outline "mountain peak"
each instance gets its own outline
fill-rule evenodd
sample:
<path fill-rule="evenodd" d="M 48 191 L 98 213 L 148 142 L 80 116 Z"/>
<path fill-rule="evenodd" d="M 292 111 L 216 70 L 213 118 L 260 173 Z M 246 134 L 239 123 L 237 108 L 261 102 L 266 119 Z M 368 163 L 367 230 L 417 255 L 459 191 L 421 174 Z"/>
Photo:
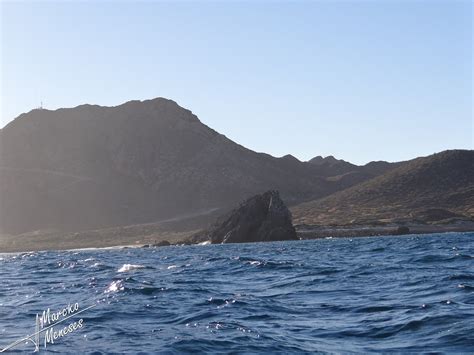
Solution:
<path fill-rule="evenodd" d="M 161 97 L 144 100 L 132 100 L 113 106 L 105 106 L 93 104 L 83 104 L 73 107 L 67 107 L 54 109 L 40 108 L 36 108 L 26 113 L 21 114 L 5 126 L 2 130 L 18 125 L 21 120 L 22 124 L 29 124 L 33 120 L 44 119 L 51 123 L 56 120 L 67 121 L 73 119 L 87 119 L 87 117 L 100 117 L 113 115 L 118 116 L 125 114 L 133 114 L 136 118 L 151 117 L 157 118 L 164 117 L 168 117 L 179 118 L 191 122 L 200 122 L 198 118 L 191 111 L 180 106 L 176 101 Z"/>
<path fill-rule="evenodd" d="M 347 163 L 343 160 L 337 159 L 333 156 L 331 155 L 327 156 L 328 157 L 317 156 L 309 160 L 308 163 L 314 164 L 317 165 L 327 164 L 342 163 Z"/>
<path fill-rule="evenodd" d="M 300 163 L 300 160 L 293 156 L 294 155 L 288 154 L 284 156 L 279 159 L 283 159 L 288 161 L 292 161 Z"/>

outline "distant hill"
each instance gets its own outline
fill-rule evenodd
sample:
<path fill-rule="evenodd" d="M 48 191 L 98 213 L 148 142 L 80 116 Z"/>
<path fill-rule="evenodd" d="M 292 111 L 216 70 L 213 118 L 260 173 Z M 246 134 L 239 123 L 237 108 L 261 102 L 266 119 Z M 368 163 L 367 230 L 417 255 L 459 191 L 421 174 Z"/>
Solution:
<path fill-rule="evenodd" d="M 340 175 L 346 173 L 353 171 L 359 170 L 361 167 L 358 166 L 345 161 L 341 159 L 337 159 L 333 156 L 321 157 L 323 156 L 316 156 L 308 161 L 308 163 L 317 166 L 321 169 L 322 173 L 324 173 L 328 176 Z"/>
<path fill-rule="evenodd" d="M 0 230 L 6 233 L 15 234 L 38 230 L 60 230 L 71 231 L 152 222 L 191 215 L 204 216 L 217 209 L 225 209 L 250 196 L 271 189 L 279 190 L 286 203 L 290 205 L 322 197 L 374 176 L 372 170 L 354 167 L 356 175 L 349 178 L 340 177 L 341 169 L 302 162 L 291 156 L 276 158 L 266 154 L 254 152 L 237 144 L 203 124 L 192 112 L 167 99 L 159 98 L 145 101 L 131 101 L 115 107 L 84 105 L 69 109 L 48 110 L 38 109 L 21 115 L 0 131 Z"/>
<path fill-rule="evenodd" d="M 402 162 L 396 163 L 391 163 L 383 161 L 374 161 L 362 166 L 358 166 L 341 159 L 337 159 L 333 156 L 321 157 L 323 156 L 317 156 L 306 162 L 309 164 L 318 167 L 319 175 L 326 177 L 328 181 L 337 182 L 342 190 L 343 189 L 352 186 L 382 174 L 403 164 Z"/>
<path fill-rule="evenodd" d="M 403 164 L 379 176 L 324 198 L 294 206 L 292 210 L 295 223 L 317 225 L 346 225 L 350 224 L 383 223 L 406 221 L 418 221 L 424 223 L 430 223 L 457 218 L 474 218 L 474 150 L 450 150 L 426 157 L 418 158 Z"/>

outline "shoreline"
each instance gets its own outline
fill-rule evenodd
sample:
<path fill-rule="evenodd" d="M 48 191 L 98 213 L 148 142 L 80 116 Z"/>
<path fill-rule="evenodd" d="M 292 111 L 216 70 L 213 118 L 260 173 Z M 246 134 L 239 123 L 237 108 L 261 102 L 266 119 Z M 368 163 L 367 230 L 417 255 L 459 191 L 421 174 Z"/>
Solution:
<path fill-rule="evenodd" d="M 449 233 L 454 232 L 474 232 L 474 222 L 468 222 L 470 223 L 457 224 L 437 225 L 407 224 L 408 230 L 409 231 L 401 233 L 397 231 L 398 226 L 394 225 L 386 226 L 371 226 L 365 225 L 348 227 L 350 226 L 336 226 L 332 227 L 322 226 L 298 226 L 297 229 L 298 236 L 304 239 L 322 239 L 330 237 L 334 238 L 351 237 L 362 237 L 385 236 L 396 236 L 422 234 Z"/>
<path fill-rule="evenodd" d="M 166 241 L 172 246 L 191 245 L 198 245 L 201 243 L 188 243 L 188 238 L 197 231 L 175 232 L 165 231 L 146 236 L 122 235 L 122 239 L 113 232 L 114 239 L 110 238 L 110 230 L 102 232 L 98 230 L 63 234 L 59 233 L 40 235 L 0 236 L 0 254 L 25 253 L 43 251 L 75 251 L 135 248 L 160 247 L 160 243 Z M 335 226 L 331 227 L 323 226 L 296 226 L 298 237 L 303 240 L 342 238 L 354 238 L 416 235 L 446 233 L 465 233 L 474 232 L 474 222 L 460 225 L 408 225 L 409 233 L 395 233 L 395 226 Z M 103 233 L 104 239 L 97 238 Z"/>

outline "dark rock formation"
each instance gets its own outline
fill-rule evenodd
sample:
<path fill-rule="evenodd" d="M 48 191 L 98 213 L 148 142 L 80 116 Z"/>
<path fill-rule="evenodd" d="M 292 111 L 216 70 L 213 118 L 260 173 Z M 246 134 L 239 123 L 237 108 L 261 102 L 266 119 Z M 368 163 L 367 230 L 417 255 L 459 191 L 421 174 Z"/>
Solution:
<path fill-rule="evenodd" d="M 200 234 L 199 239 L 204 239 L 211 240 L 212 243 L 239 243 L 269 241 L 294 240 L 298 239 L 291 220 L 291 214 L 288 209 L 280 198 L 278 191 L 270 190 L 261 195 L 257 195 L 245 201 L 236 209 L 226 216 L 220 219 L 211 229 Z"/>
<path fill-rule="evenodd" d="M 395 232 L 394 234 L 397 235 L 402 235 L 409 234 L 410 232 L 410 231 L 409 227 L 405 226 L 399 226 Z"/>
<path fill-rule="evenodd" d="M 165 240 L 164 240 L 162 241 L 161 241 L 152 245 L 155 247 L 169 246 L 171 245 L 169 241 Z"/>

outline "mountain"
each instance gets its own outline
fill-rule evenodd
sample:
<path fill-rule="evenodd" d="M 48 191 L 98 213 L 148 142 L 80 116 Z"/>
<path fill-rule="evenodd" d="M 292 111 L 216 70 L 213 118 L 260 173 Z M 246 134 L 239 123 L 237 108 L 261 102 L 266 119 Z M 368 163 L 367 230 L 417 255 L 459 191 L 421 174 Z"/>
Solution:
<path fill-rule="evenodd" d="M 323 158 L 322 156 L 316 156 L 308 161 L 308 163 L 316 166 L 320 167 L 321 171 L 326 172 L 326 175 L 329 176 L 338 175 L 352 171 L 358 170 L 360 167 L 356 165 L 352 164 L 341 159 L 337 159 L 333 156 L 328 156 Z"/>
<path fill-rule="evenodd" d="M 341 159 L 337 159 L 333 156 L 321 157 L 323 156 L 317 156 L 306 162 L 309 164 L 318 167 L 318 172 L 320 176 L 325 176 L 328 181 L 337 182 L 341 190 L 373 178 L 401 165 L 404 162 L 395 163 L 391 163 L 383 161 L 374 161 L 361 166 L 355 165 Z"/>
<path fill-rule="evenodd" d="M 454 218 L 474 219 L 474 150 L 451 150 L 424 157 L 418 158 L 405 163 L 379 176 L 326 197 L 294 206 L 292 210 L 295 224 L 324 225 L 338 225 L 384 223 L 410 221 L 418 221 L 424 223 L 434 223 Z M 373 163 L 378 166 L 384 163 Z"/>
<path fill-rule="evenodd" d="M 38 230 L 72 231 L 153 222 L 190 216 L 208 215 L 211 211 L 228 208 L 247 197 L 272 189 L 279 190 L 284 201 L 290 205 L 322 197 L 373 176 L 370 172 L 356 179 L 329 178 L 339 172 L 301 161 L 289 155 L 281 158 L 254 152 L 237 144 L 203 124 L 192 112 L 167 99 L 159 98 L 145 101 L 131 101 L 115 107 L 104 107 L 93 105 L 82 105 L 74 108 L 57 110 L 37 109 L 21 115 L 0 131 L 0 230 L 4 233 L 15 234 Z"/>
<path fill-rule="evenodd" d="M 341 159 L 337 159 L 333 156 L 328 156 L 324 158 L 321 156 L 316 156 L 308 161 L 307 163 L 313 165 L 318 166 L 320 175 L 329 176 L 327 177 L 340 176 L 350 173 L 362 173 L 372 177 L 382 174 L 402 164 L 402 162 L 395 163 L 391 163 L 384 161 L 373 161 L 361 166 L 356 165 Z"/>

